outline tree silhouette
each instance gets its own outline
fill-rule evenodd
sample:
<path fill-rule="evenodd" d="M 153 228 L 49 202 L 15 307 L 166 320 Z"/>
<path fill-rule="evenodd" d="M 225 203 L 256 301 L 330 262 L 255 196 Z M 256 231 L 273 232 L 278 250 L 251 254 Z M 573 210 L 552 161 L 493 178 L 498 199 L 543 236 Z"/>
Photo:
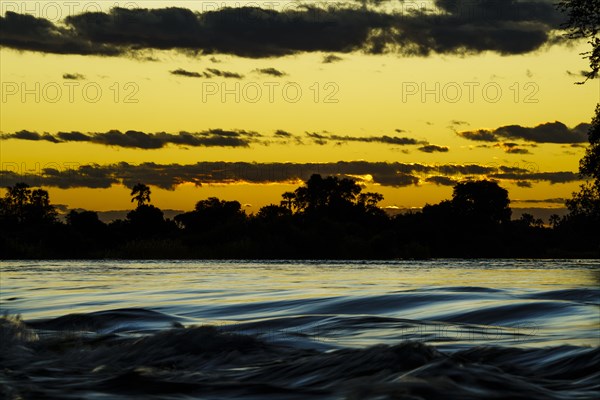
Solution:
<path fill-rule="evenodd" d="M 580 171 L 583 175 L 593 179 L 596 187 L 600 189 L 600 103 L 596 107 L 595 114 L 588 132 L 588 136 L 590 145 L 586 150 L 586 152 L 580 163 Z"/>
<path fill-rule="evenodd" d="M 600 222 L 600 104 L 597 103 L 594 117 L 588 133 L 590 145 L 580 163 L 580 172 L 583 176 L 594 180 L 580 186 L 580 191 L 576 193 L 566 203 L 572 217 L 587 217 L 594 223 Z M 582 54 L 589 62 L 590 71 L 586 73 L 586 81 L 577 83 L 582 84 L 591 79 L 597 78 L 600 70 L 600 40 L 598 36 L 600 29 L 600 2 L 596 0 L 561 0 L 558 4 L 559 9 L 566 12 L 569 18 L 564 26 L 567 30 L 567 36 L 572 39 L 586 38 L 593 49 Z"/>
<path fill-rule="evenodd" d="M 568 16 L 568 20 L 563 26 L 567 31 L 567 36 L 572 39 L 588 39 L 588 43 L 592 46 L 592 50 L 582 54 L 585 58 L 589 59 L 590 69 L 586 74 L 586 80 L 597 78 L 600 70 L 600 39 L 598 35 L 600 28 L 600 4 L 598 0 L 562 0 L 557 3 L 559 9 L 566 12 Z"/>
<path fill-rule="evenodd" d="M 382 194 L 374 193 L 362 193 L 362 187 L 352 179 L 331 176 L 323 178 L 318 174 L 314 174 L 306 181 L 305 185 L 298 188 L 293 192 L 286 192 L 282 196 L 281 206 L 299 213 L 310 215 L 349 216 L 354 212 L 361 212 L 374 214 L 381 210 L 376 206 L 383 198 Z"/>
<path fill-rule="evenodd" d="M 345 208 L 350 205 L 354 204 L 357 195 L 361 192 L 361 188 L 355 181 L 345 178 L 341 179 L 331 176 L 324 178 L 317 174 L 313 174 L 309 179 L 304 186 L 297 188 L 294 192 L 294 202 L 300 212 L 307 212 L 320 211 L 329 208 Z"/>
<path fill-rule="evenodd" d="M 501 187 L 495 182 L 484 180 L 478 181 L 470 181 L 459 183 L 454 187 L 452 203 L 452 206 L 460 216 L 468 220 L 480 222 L 490 222 L 494 224 L 509 223 L 512 212 L 509 206 L 510 202 L 507 190 Z"/>
<path fill-rule="evenodd" d="M 232 223 L 239 222 L 245 219 L 246 215 L 241 209 L 241 204 L 237 201 L 229 201 L 221 200 L 215 197 L 210 198 L 196 202 L 195 211 L 188 212 L 175 216 L 175 221 L 181 226 L 189 230 L 205 230 L 218 225 L 223 225 L 227 223 Z"/>
<path fill-rule="evenodd" d="M 5 218 L 9 218 L 16 219 L 17 222 L 22 222 L 25 212 L 25 207 L 30 200 L 31 195 L 31 191 L 28 184 L 21 182 L 22 183 L 17 183 L 13 186 L 7 187 L 7 192 L 1 204 L 2 206 L 2 213 Z"/>
<path fill-rule="evenodd" d="M 378 207 L 378 203 L 384 199 L 383 195 L 379 193 L 369 192 L 364 193 L 360 193 L 357 199 L 357 203 L 367 214 L 376 215 L 383 215 L 386 213 L 382 209 Z"/>
<path fill-rule="evenodd" d="M 90 211 L 71 211 L 66 217 L 66 224 L 56 219 L 56 212 L 46 191 L 20 183 L 8 188 L 6 195 L 0 201 L 0 258 L 49 258 L 161 257 L 254 259 L 261 258 L 314 258 L 341 259 L 439 257 L 599 257 L 598 223 L 586 213 L 573 214 L 568 218 L 550 217 L 551 229 L 531 215 L 525 214 L 517 221 L 510 221 L 511 213 L 507 191 L 492 181 L 468 181 L 455 185 L 452 199 L 424 207 L 422 211 L 396 215 L 391 220 L 378 204 L 384 196 L 377 193 L 362 192 L 362 187 L 350 179 L 313 175 L 305 184 L 283 195 L 282 205 L 269 205 L 261 208 L 256 215 L 247 216 L 238 201 L 226 201 L 213 197 L 197 202 L 194 210 L 175 216 L 177 225 L 165 218 L 161 210 L 151 205 L 141 204 L 127 214 L 127 219 L 114 221 L 107 225 L 99 220 L 97 213 Z M 590 210 L 589 200 L 599 196 L 587 193 L 572 200 L 577 201 L 576 210 Z M 147 201 L 147 191 L 142 187 L 135 195 Z"/>
<path fill-rule="evenodd" d="M 567 200 L 566 204 L 572 216 L 581 216 L 591 218 L 591 221 L 600 222 L 600 104 L 596 104 L 595 114 L 588 131 L 589 144 L 583 157 L 580 161 L 579 169 L 582 176 L 591 180 L 580 186 L 579 192 L 574 192 L 571 199 Z"/>
<path fill-rule="evenodd" d="M 566 203 L 568 209 L 571 217 L 582 217 L 600 221 L 600 186 L 597 184 L 588 182 L 580 186 L 580 191 L 573 193 L 572 198 L 567 200 Z"/>
<path fill-rule="evenodd" d="M 543 227 L 543 220 L 539 219 L 536 219 L 532 214 L 528 213 L 523 213 L 519 220 L 515 221 L 518 223 L 523 225 L 527 227 L 532 227 L 539 228 Z"/>
<path fill-rule="evenodd" d="M 140 236 L 150 236 L 161 233 L 165 226 L 165 221 L 163 212 L 158 208 L 152 205 L 141 204 L 134 210 L 130 211 L 127 215 L 127 222 L 128 220 L 135 235 Z"/>
<path fill-rule="evenodd" d="M 549 217 L 549 221 L 550 225 L 554 228 L 556 228 L 560 225 L 561 221 L 561 217 L 557 214 L 553 214 Z"/>
<path fill-rule="evenodd" d="M 78 231 L 83 233 L 88 234 L 99 231 L 106 227 L 104 223 L 99 219 L 97 212 L 84 210 L 82 211 L 71 210 L 66 216 L 66 220 L 69 225 Z"/>
<path fill-rule="evenodd" d="M 258 212 L 256 216 L 261 219 L 266 220 L 275 220 L 283 217 L 290 216 L 293 212 L 286 206 L 270 204 L 261 208 Z"/>
<path fill-rule="evenodd" d="M 7 187 L 7 193 L 0 203 L 0 213 L 4 219 L 12 220 L 18 223 L 24 223 L 53 222 L 56 218 L 57 213 L 54 207 L 50 203 L 49 195 L 47 191 L 42 189 L 37 189 L 31 190 L 29 185 L 21 182 L 11 187 Z"/>
<path fill-rule="evenodd" d="M 282 194 L 282 199 L 283 199 L 280 204 L 281 206 L 287 208 L 290 212 L 294 211 L 295 204 L 294 203 L 295 198 L 295 194 L 291 192 L 284 192 L 286 193 Z"/>
<path fill-rule="evenodd" d="M 142 206 L 146 203 L 150 203 L 150 196 L 151 192 L 149 187 L 146 184 L 138 183 L 133 187 L 130 195 L 132 196 L 131 202 L 137 201 L 138 207 Z"/>
<path fill-rule="evenodd" d="M 50 200 L 48 192 L 42 189 L 36 189 L 31 192 L 29 204 L 26 207 L 27 218 L 32 221 L 43 222 L 41 221 L 51 222 L 56 219 L 57 213 L 54 207 L 50 204 Z"/>

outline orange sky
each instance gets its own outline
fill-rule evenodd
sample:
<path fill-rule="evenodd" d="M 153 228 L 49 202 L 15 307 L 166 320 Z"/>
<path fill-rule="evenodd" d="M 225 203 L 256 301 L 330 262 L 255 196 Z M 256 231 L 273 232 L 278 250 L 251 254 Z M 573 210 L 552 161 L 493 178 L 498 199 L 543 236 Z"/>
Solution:
<path fill-rule="evenodd" d="M 468 140 L 455 132 L 497 129 L 510 124 L 528 128 L 558 120 L 570 128 L 589 121 L 600 96 L 599 81 L 576 86 L 577 73 L 587 67 L 579 54 L 587 49 L 587 43 L 547 46 L 524 54 L 502 55 L 488 51 L 468 55 L 436 54 L 417 56 L 313 51 L 278 57 L 248 58 L 225 54 L 196 55 L 173 50 L 150 50 L 136 57 L 56 54 L 16 50 L 4 45 L 0 50 L 1 111 L 0 130 L 5 136 L 23 130 L 53 134 L 75 131 L 85 133 L 134 130 L 149 133 L 205 132 L 213 129 L 254 131 L 262 136 L 245 146 L 184 146 L 169 144 L 153 150 L 83 142 L 52 143 L 46 140 L 27 140 L 4 137 L 0 142 L 1 171 L 40 175 L 45 167 L 63 171 L 91 164 L 105 166 L 123 162 L 133 165 L 145 163 L 190 165 L 200 162 L 303 163 L 334 163 L 340 161 L 359 161 L 437 165 L 472 164 L 514 167 L 533 172 L 546 173 L 577 170 L 584 148 L 566 143 L 544 143 L 505 138 L 495 144 Z M 186 182 L 169 189 L 152 187 L 153 203 L 161 208 L 189 209 L 199 200 L 211 196 L 238 200 L 252 211 L 265 204 L 279 201 L 280 194 L 294 188 L 295 184 L 208 183 L 199 187 Z M 107 188 L 61 188 L 47 186 L 53 202 L 75 208 L 110 210 L 131 208 L 128 189 L 118 182 Z M 368 188 L 385 194 L 383 206 L 409 208 L 437 202 L 451 195 L 452 188 L 424 181 L 428 175 L 421 175 L 417 184 L 395 187 L 364 178 Z M 527 187 L 516 180 L 501 180 L 514 200 L 568 198 L 580 182 L 556 183 L 532 179 Z M 429 153 L 418 149 L 424 145 L 396 145 L 388 143 L 332 139 L 321 145 L 307 133 L 348 138 L 403 137 L 449 149 Z M 59 23 L 68 13 L 68 5 L 59 2 L 62 14 L 51 14 L 52 8 L 9 8 L 6 2 L 0 10 L 30 14 Z M 135 4 L 139 7 L 160 8 L 173 5 L 201 10 L 199 3 L 155 1 Z M 214 75 L 198 78 L 171 73 L 179 69 L 201 75 L 210 69 L 239 74 L 240 79 Z M 522 151 L 510 154 L 500 143 L 515 142 Z M 257 70 L 271 68 L 283 72 L 283 76 L 266 75 Z M 294 136 L 282 141 L 272 135 L 278 129 Z M 324 57 L 333 54 L 341 58 L 338 62 L 323 63 Z M 545 203 L 540 206 L 557 207 L 557 203 Z M 68 73 L 77 79 L 63 79 Z"/>

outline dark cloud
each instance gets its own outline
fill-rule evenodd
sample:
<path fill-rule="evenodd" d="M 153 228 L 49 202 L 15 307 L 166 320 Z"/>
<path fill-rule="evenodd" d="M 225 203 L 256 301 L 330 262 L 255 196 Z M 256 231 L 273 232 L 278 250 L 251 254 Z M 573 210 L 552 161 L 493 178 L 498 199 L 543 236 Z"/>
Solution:
<path fill-rule="evenodd" d="M 57 132 L 56 137 L 60 140 L 58 141 L 67 142 L 71 141 L 74 142 L 84 142 L 91 141 L 91 137 L 87 135 L 80 132 L 72 131 L 74 132 Z"/>
<path fill-rule="evenodd" d="M 498 141 L 498 137 L 491 132 L 486 130 L 481 130 L 471 131 L 458 132 L 459 135 L 466 139 L 476 141 L 494 142 Z"/>
<path fill-rule="evenodd" d="M 452 186 L 457 185 L 455 184 L 459 181 L 445 176 L 430 176 L 425 179 L 426 182 L 433 183 L 437 185 L 446 186 Z"/>
<path fill-rule="evenodd" d="M 521 181 L 533 181 L 538 182 L 543 181 L 550 182 L 551 184 L 575 182 L 582 180 L 578 173 L 561 171 L 562 172 L 549 172 L 527 173 L 503 173 L 491 174 L 490 177 L 498 179 Z"/>
<path fill-rule="evenodd" d="M 399 30 L 393 39 L 407 51 L 411 51 L 415 54 L 426 55 L 432 52 L 470 54 L 490 50 L 502 54 L 521 54 L 540 48 L 543 44 L 555 42 L 552 31 L 558 28 L 564 19 L 551 2 L 506 0 L 508 1 L 484 0 L 469 2 L 454 0 L 438 0 L 434 2 L 441 12 L 432 14 L 420 11 L 409 15 L 397 26 Z"/>
<path fill-rule="evenodd" d="M 62 76 L 63 79 L 68 80 L 85 80 L 85 76 L 81 74 L 77 73 L 64 73 Z"/>
<path fill-rule="evenodd" d="M 287 75 L 285 72 L 277 70 L 277 69 L 270 67 L 271 68 L 256 69 L 255 71 L 259 73 L 264 75 L 268 75 L 278 77 L 286 76 Z"/>
<path fill-rule="evenodd" d="M 212 68 L 207 68 L 206 71 L 211 74 L 215 76 L 226 78 L 241 79 L 245 76 L 242 75 L 234 72 L 224 71 L 218 69 Z"/>
<path fill-rule="evenodd" d="M 184 70 L 185 69 L 177 69 L 169 72 L 172 74 L 187 77 L 200 78 L 204 76 L 203 74 L 197 72 Z"/>
<path fill-rule="evenodd" d="M 419 182 L 419 178 L 413 175 L 404 173 L 396 173 L 392 174 L 378 174 L 373 176 L 375 182 L 380 184 L 384 186 L 397 187 L 404 187 L 413 185 L 417 185 Z"/>
<path fill-rule="evenodd" d="M 504 150 L 506 151 L 505 152 L 509 154 L 518 154 L 525 155 L 532 154 L 529 150 L 520 148 L 508 148 Z"/>
<path fill-rule="evenodd" d="M 68 170 L 65 171 L 52 168 L 47 168 L 43 170 L 43 181 L 45 186 L 53 186 L 65 189 L 75 187 L 100 188 L 108 188 L 115 184 L 119 184 L 120 180 L 103 167 L 96 165 L 83 165 L 76 169 Z"/>
<path fill-rule="evenodd" d="M 44 169 L 40 175 L 18 175 L 9 171 L 0 171 L 0 179 L 4 185 L 9 185 L 22 181 L 30 181 L 42 186 L 71 187 L 90 187 L 95 188 L 108 187 L 113 184 L 123 184 L 130 187 L 140 182 L 166 189 L 173 189 L 181 183 L 190 182 L 196 185 L 222 183 L 230 183 L 242 181 L 252 183 L 289 182 L 308 179 L 314 172 L 326 175 L 362 175 L 371 174 L 376 183 L 394 186 L 403 186 L 418 183 L 418 178 L 410 174 L 413 165 L 388 164 L 383 163 L 349 162 L 313 164 L 274 163 L 270 164 L 259 164 L 239 162 L 204 162 L 191 165 L 145 163 L 138 165 L 122 163 L 102 166 L 83 166 L 78 169 L 60 172 L 54 169 Z"/>
<path fill-rule="evenodd" d="M 437 172 L 435 173 L 451 176 L 464 175 L 462 176 L 475 175 L 482 175 L 497 172 L 498 168 L 495 166 L 489 166 L 477 164 L 444 164 L 442 165 L 438 165 L 436 169 L 432 170 L 425 170 L 419 171 L 424 173 Z M 524 172 L 526 170 L 523 170 L 516 168 L 514 173 Z M 504 171 L 503 167 L 499 168 L 503 173 Z"/>
<path fill-rule="evenodd" d="M 54 137 L 48 133 L 40 134 L 36 132 L 24 130 L 19 131 L 11 135 L 5 135 L 0 136 L 3 139 L 13 138 L 15 139 L 35 141 L 48 141 L 54 143 L 60 142 Z"/>
<path fill-rule="evenodd" d="M 526 164 L 524 168 L 513 166 L 499 166 L 498 169 L 503 173 L 511 173 L 518 174 L 525 173 L 538 172 L 539 168 L 534 164 Z"/>
<path fill-rule="evenodd" d="M 324 56 L 322 62 L 323 63 L 325 64 L 338 62 L 343 60 L 343 58 L 335 55 L 334 54 L 331 54 Z"/>
<path fill-rule="evenodd" d="M 590 125 L 586 123 L 579 124 L 575 128 L 570 129 L 563 123 L 556 121 L 556 122 L 541 124 L 532 128 L 523 127 L 518 125 L 507 126 L 496 129 L 495 134 L 501 137 L 512 139 L 522 139 L 528 141 L 540 143 L 580 143 L 588 141 L 587 132 Z"/>
<path fill-rule="evenodd" d="M 121 183 L 120 179 L 116 178 L 106 167 L 97 165 L 84 165 L 75 169 L 59 170 L 52 168 L 44 168 L 40 174 L 26 173 L 28 174 L 18 174 L 12 171 L 0 170 L 0 181 L 3 186 L 11 186 L 19 182 L 24 181 L 33 186 L 40 186 L 55 187 L 63 189 L 76 188 L 80 187 L 97 189 L 102 188 L 109 188 L 113 185 Z"/>
<path fill-rule="evenodd" d="M 522 140 L 538 143 L 582 143 L 588 140 L 587 134 L 590 124 L 586 123 L 582 123 L 571 129 L 561 122 L 556 121 L 538 125 L 534 127 L 525 127 L 518 125 L 513 125 L 503 126 L 494 130 L 479 130 L 473 131 L 457 132 L 458 135 L 469 140 L 478 141 L 497 142 L 503 139 Z"/>
<path fill-rule="evenodd" d="M 412 145 L 427 144 L 427 142 L 418 140 L 413 138 L 392 136 L 382 135 L 384 136 L 376 136 L 358 137 L 329 134 L 315 133 L 307 132 L 306 135 L 315 143 L 321 145 L 327 144 L 329 140 L 339 143 L 353 142 L 374 143 L 379 143 L 404 146 L 405 145 Z"/>
<path fill-rule="evenodd" d="M 325 139 L 323 139 L 322 135 L 315 133 L 307 133 L 307 135 L 313 142 L 314 143 L 318 145 L 325 145 L 329 142 Z"/>
<path fill-rule="evenodd" d="M 419 151 L 427 153 L 440 152 L 448 152 L 450 148 L 443 146 L 441 146 L 429 144 L 418 148 Z"/>
<path fill-rule="evenodd" d="M 95 143 L 113 146 L 129 148 L 150 149 L 157 149 L 162 148 L 166 143 L 156 135 L 143 132 L 130 130 L 125 132 L 121 132 L 116 130 L 112 130 L 104 133 L 98 133 L 91 136 L 91 141 Z"/>
<path fill-rule="evenodd" d="M 214 68 L 207 68 L 205 72 L 201 72 L 189 71 L 182 69 L 177 69 L 169 72 L 172 74 L 186 77 L 199 78 L 210 78 L 216 76 L 226 78 L 242 79 L 244 76 L 240 74 L 232 72 L 224 71 L 219 70 Z"/>
<path fill-rule="evenodd" d="M 5 139 L 38 140 L 46 140 L 54 143 L 75 142 L 88 142 L 98 144 L 128 148 L 147 149 L 159 149 L 169 144 L 194 147 L 247 147 L 253 144 L 262 144 L 267 145 L 272 142 L 266 140 L 264 136 L 256 132 L 241 130 L 212 129 L 207 131 L 170 133 L 163 132 L 151 133 L 131 130 L 123 132 L 116 130 L 101 132 L 84 133 L 80 132 L 59 132 L 54 135 L 46 133 L 42 135 L 36 132 L 22 131 L 11 134 L 2 134 L 0 138 Z M 324 133 L 305 133 L 314 143 L 320 145 L 325 145 L 331 141 L 339 144 L 348 142 L 377 143 L 400 146 L 411 145 L 429 145 L 426 141 L 417 140 L 413 138 L 383 135 L 370 137 L 360 137 L 346 136 Z M 301 138 L 283 130 L 278 130 L 273 134 L 273 138 L 286 140 L 293 138 L 298 146 L 303 144 Z M 430 145 L 441 150 L 430 150 L 433 151 L 444 151 L 442 147 Z"/>
<path fill-rule="evenodd" d="M 367 137 L 360 137 L 358 141 L 372 142 L 376 142 L 394 145 L 413 145 L 425 143 L 425 141 L 418 140 L 413 138 L 392 136 L 383 135 L 383 136 L 371 138 Z"/>
<path fill-rule="evenodd" d="M 110 44 L 105 44 L 85 39 L 82 34 L 67 23 L 67 26 L 58 26 L 50 21 L 43 18 L 39 18 L 26 14 L 19 14 L 7 10 L 4 17 L 0 17 L 0 45 L 20 50 L 38 51 L 47 53 L 64 54 L 97 55 L 114 56 L 122 54 L 122 50 Z"/>
<path fill-rule="evenodd" d="M 494 146 L 494 147 L 498 147 L 504 150 L 506 153 L 511 154 L 530 154 L 532 153 L 528 150 L 518 146 L 520 145 L 519 144 L 511 142 L 507 142 L 503 143 L 499 143 L 495 145 Z"/>
<path fill-rule="evenodd" d="M 458 17 L 463 21 L 478 21 L 485 22 L 504 21 L 531 21 L 538 20 L 557 27 L 563 22 L 564 18 L 556 9 L 552 0 L 507 0 L 503 1 L 491 0 L 478 0 L 474 1 L 452 0 L 435 0 L 435 4 L 440 10 L 451 14 Z"/>
<path fill-rule="evenodd" d="M 421 180 L 443 185 L 449 185 L 454 181 L 475 176 L 484 176 L 490 179 L 502 179 L 510 181 L 532 182 L 547 181 L 554 183 L 568 182 L 578 179 L 575 172 L 555 172 L 535 173 L 516 167 L 469 164 L 460 165 L 454 164 L 438 165 L 355 161 L 345 162 L 340 161 L 335 163 L 258 163 L 236 162 L 200 162 L 192 165 L 144 163 L 135 165 L 124 162 L 107 165 L 84 165 L 80 167 L 62 171 L 52 168 L 43 169 L 40 174 L 28 173 L 20 175 L 10 171 L 0 171 L 0 181 L 4 186 L 23 181 L 36 185 L 66 188 L 84 187 L 91 188 L 107 188 L 113 185 L 120 184 L 131 187 L 139 182 L 170 190 L 183 183 L 192 183 L 196 185 L 211 184 L 223 184 L 241 182 L 261 184 L 268 183 L 294 183 L 300 180 L 306 180 L 313 174 L 360 177 L 365 177 L 363 183 L 371 182 L 385 186 L 400 187 L 418 184 Z"/>
<path fill-rule="evenodd" d="M 532 188 L 532 183 L 527 181 L 517 181 L 516 184 L 517 186 L 525 188 Z"/>
<path fill-rule="evenodd" d="M 36 132 L 22 131 L 11 134 L 3 134 L 2 139 L 41 140 L 46 140 L 54 143 L 75 142 L 85 142 L 126 148 L 145 149 L 160 149 L 169 144 L 194 147 L 247 147 L 252 143 L 257 142 L 261 135 L 256 132 L 240 130 L 211 129 L 206 131 L 198 132 L 181 132 L 173 134 L 163 132 L 151 133 L 130 130 L 123 132 L 116 130 L 105 132 L 86 133 L 78 132 L 59 132 L 54 136 L 46 133 L 42 135 Z"/>
<path fill-rule="evenodd" d="M 59 24 L 45 19 L 8 12 L 0 20 L 1 31 L 0 44 L 14 49 L 63 54 L 129 55 L 144 49 L 170 50 L 174 49 L 192 54 L 228 54 L 255 58 L 281 56 L 305 52 L 330 52 L 345 53 L 357 51 L 373 54 L 392 52 L 402 54 L 426 56 L 432 53 L 449 54 L 469 54 L 491 51 L 503 54 L 522 54 L 536 50 L 545 44 L 557 42 L 558 35 L 552 35 L 564 19 L 551 2 L 531 1 L 506 1 L 484 0 L 466 3 L 453 0 L 438 0 L 435 5 L 444 12 L 433 13 L 422 10 L 411 13 L 388 13 L 381 9 L 375 10 L 368 7 L 323 7 L 305 6 L 279 11 L 254 7 L 227 7 L 201 13 L 183 8 L 137 9 L 114 8 L 107 12 L 90 12 L 69 16 Z M 338 61 L 339 56 L 329 55 L 324 57 L 324 62 Z"/>
<path fill-rule="evenodd" d="M 274 132 L 274 136 L 282 138 L 289 138 L 294 137 L 292 136 L 294 135 L 289 132 L 282 130 L 278 130 Z"/>

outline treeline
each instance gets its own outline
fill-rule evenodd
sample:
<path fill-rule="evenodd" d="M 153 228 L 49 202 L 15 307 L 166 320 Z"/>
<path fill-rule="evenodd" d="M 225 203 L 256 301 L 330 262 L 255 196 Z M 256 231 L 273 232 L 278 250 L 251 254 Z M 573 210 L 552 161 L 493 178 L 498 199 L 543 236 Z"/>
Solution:
<path fill-rule="evenodd" d="M 370 259 L 456 257 L 600 257 L 600 216 L 597 197 L 591 208 L 574 198 L 569 205 L 570 214 L 561 218 L 554 216 L 549 227 L 529 214 L 512 221 L 508 192 L 494 182 L 483 180 L 458 183 L 454 188 L 452 199 L 433 205 L 426 205 L 421 211 L 390 216 L 377 205 L 384 197 L 379 193 L 363 192 L 362 187 L 351 179 L 313 175 L 306 183 L 292 192 L 283 193 L 281 203 L 264 206 L 254 215 L 246 215 L 239 202 L 211 198 L 199 201 L 193 210 L 165 220 L 162 210 L 150 204 L 150 188 L 140 183 L 132 189 L 132 199 L 137 205 L 124 219 L 105 224 L 94 211 L 70 211 L 62 222 L 45 189 L 31 189 L 25 182 L 8 187 L 5 197 L 0 200 L 0 254 L 3 259 L 60 258 L 113 258 L 136 259 L 173 258 L 224 259 Z"/>

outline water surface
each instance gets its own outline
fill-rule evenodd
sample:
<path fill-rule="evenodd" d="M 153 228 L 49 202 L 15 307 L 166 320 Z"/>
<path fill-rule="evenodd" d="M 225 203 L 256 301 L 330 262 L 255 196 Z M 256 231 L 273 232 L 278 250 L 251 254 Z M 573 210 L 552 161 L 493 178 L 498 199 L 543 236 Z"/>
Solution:
<path fill-rule="evenodd" d="M 104 398 L 146 396 L 161 398 L 213 398 L 286 398 L 394 398 L 400 393 L 427 399 L 452 393 L 461 398 L 481 398 L 495 394 L 511 398 L 509 390 L 524 390 L 527 398 L 592 398 L 599 394 L 597 386 L 600 338 L 600 260 L 436 260 L 371 262 L 279 261 L 12 261 L 0 263 L 0 307 L 3 313 L 21 316 L 25 323 L 12 319 L 3 321 L 4 343 L 2 360 L 7 372 L 0 373 L 5 393 L 10 396 L 40 394 L 61 398 L 82 396 Z M 41 383 L 22 391 L 22 377 Z M 73 362 L 64 368 L 66 357 Z"/>

